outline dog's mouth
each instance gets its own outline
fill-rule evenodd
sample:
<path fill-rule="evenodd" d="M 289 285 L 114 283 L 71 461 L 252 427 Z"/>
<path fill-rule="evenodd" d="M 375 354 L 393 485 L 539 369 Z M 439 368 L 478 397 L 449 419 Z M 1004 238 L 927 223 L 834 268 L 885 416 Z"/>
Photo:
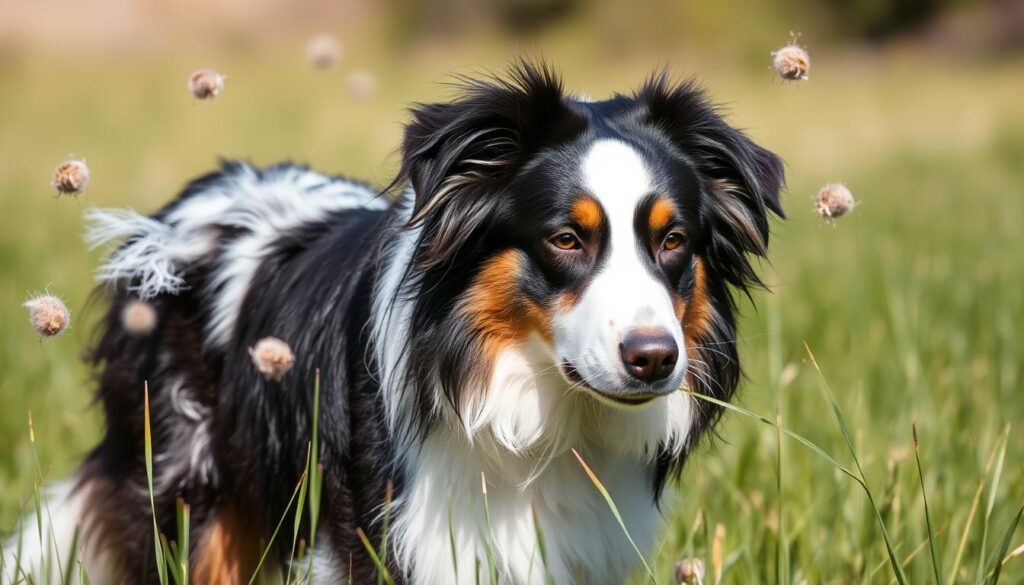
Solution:
<path fill-rule="evenodd" d="M 563 359 L 560 368 L 563 375 L 573 386 L 573 388 L 581 390 L 602 401 L 606 401 L 625 406 L 636 406 L 645 404 L 659 397 L 659 394 L 647 393 L 637 393 L 627 396 L 611 394 L 600 390 L 589 384 L 581 375 L 576 367 L 566 360 Z"/>

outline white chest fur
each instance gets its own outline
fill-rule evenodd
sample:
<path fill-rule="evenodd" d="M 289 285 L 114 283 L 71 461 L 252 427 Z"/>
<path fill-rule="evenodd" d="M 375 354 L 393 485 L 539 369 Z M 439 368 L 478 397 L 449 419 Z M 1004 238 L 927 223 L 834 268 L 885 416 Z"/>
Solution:
<path fill-rule="evenodd" d="M 481 441 L 470 445 L 463 434 L 437 433 L 427 440 L 409 468 L 403 497 L 396 503 L 392 539 L 401 565 L 415 585 L 475 584 L 478 570 L 481 584 L 489 582 L 489 543 L 493 543 L 494 564 L 503 584 L 546 583 L 545 572 L 558 584 L 579 582 L 619 584 L 639 560 L 604 500 L 570 451 L 556 456 L 538 474 L 535 460 L 509 453 L 491 442 Z M 661 518 L 652 498 L 650 466 L 635 459 L 591 452 L 582 454 L 610 492 L 642 552 L 647 550 L 659 529 Z M 490 524 L 489 531 L 480 476 L 486 477 Z M 537 536 L 538 527 L 543 537 L 547 561 L 545 568 Z"/>

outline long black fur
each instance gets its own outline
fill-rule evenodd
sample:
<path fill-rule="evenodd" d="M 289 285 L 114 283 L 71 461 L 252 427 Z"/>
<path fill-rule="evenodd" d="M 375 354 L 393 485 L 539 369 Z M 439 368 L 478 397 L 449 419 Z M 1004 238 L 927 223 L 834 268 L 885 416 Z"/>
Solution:
<path fill-rule="evenodd" d="M 690 213 L 691 256 L 671 270 L 672 285 L 684 297 L 693 289 L 693 255 L 704 258 L 708 291 L 718 318 L 696 349 L 710 376 L 694 378 L 695 390 L 728 401 L 740 378 L 732 292 L 760 284 L 749 257 L 765 255 L 770 212 L 781 216 L 782 165 L 779 159 L 724 122 L 702 92 L 692 83 L 673 84 L 664 76 L 653 77 L 638 92 L 591 104 L 566 97 L 560 80 L 546 67 L 522 63 L 503 78 L 467 82 L 462 97 L 451 103 L 415 106 L 405 133 L 402 164 L 394 185 L 409 184 L 416 193 L 411 220 L 399 226 L 392 211 L 347 210 L 281 235 L 263 261 L 240 308 L 238 323 L 224 349 L 210 349 L 205 338 L 212 293 L 203 286 L 217 267 L 215 255 L 188 268 L 188 291 L 155 298 L 160 327 L 144 339 L 128 335 L 120 321 L 120 310 L 130 298 L 126 283 L 109 293 L 110 309 L 90 358 L 98 371 L 98 397 L 106 414 L 106 434 L 84 464 L 81 479 L 101 491 L 91 515 L 102 527 L 101 537 L 115 547 L 126 574 L 156 582 L 143 454 L 143 386 L 148 383 L 157 467 L 186 458 L 180 443 L 197 431 L 171 390 L 178 382 L 185 399 L 212 413 L 211 467 L 207 475 L 184 465 L 180 477 L 163 478 L 154 499 L 160 532 L 174 534 L 175 500 L 182 497 L 192 505 L 193 544 L 199 542 L 217 509 L 229 503 L 243 512 L 265 540 L 282 514 L 305 467 L 312 426 L 314 379 L 320 377 L 320 460 L 324 466 L 322 522 L 340 559 L 352 557 L 355 582 L 368 582 L 375 570 L 355 536 L 358 527 L 379 538 L 378 514 L 389 479 L 401 493 L 402 473 L 393 466 L 395 443 L 386 428 L 369 333 L 373 289 L 390 242 L 398 230 L 419 229 L 420 235 L 401 295 L 416 302 L 406 346 L 409 363 L 406 382 L 413 385 L 419 415 L 414 432 L 423 437 L 438 423 L 431 415 L 433 384 L 437 381 L 456 410 L 465 391 L 488 375 L 479 347 L 456 303 L 486 258 L 513 247 L 532 260 L 540 255 L 532 243 L 559 200 L 569 196 L 571 179 L 549 171 L 581 155 L 588 143 L 607 136 L 623 139 L 648 156 L 673 153 L 656 167 L 669 186 L 689 191 L 681 203 Z M 251 365 L 248 350 L 267 334 L 281 338 L 295 350 L 296 366 L 279 382 L 264 380 Z M 528 263 L 523 296 L 543 305 L 566 288 L 586 286 L 584 277 L 539 263 Z M 159 220 L 194 194 L 225 185 L 241 167 L 227 162 L 222 170 L 190 183 L 177 201 L 152 217 Z M 686 459 L 663 455 L 651 473 L 654 498 Z M 705 404 L 699 410 L 689 450 L 715 423 L 722 409 Z M 287 563 L 288 548 L 280 538 L 273 559 Z M 220 248 L 240 234 L 224 230 Z M 271 174 L 288 167 L 272 167 L 261 172 Z"/>

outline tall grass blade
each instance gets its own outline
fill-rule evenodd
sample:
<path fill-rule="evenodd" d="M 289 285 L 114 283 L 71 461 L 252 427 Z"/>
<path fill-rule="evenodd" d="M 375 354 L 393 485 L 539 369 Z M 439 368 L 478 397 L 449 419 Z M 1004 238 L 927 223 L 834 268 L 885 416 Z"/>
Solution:
<path fill-rule="evenodd" d="M 48 549 L 43 530 L 43 515 L 39 484 L 35 481 L 34 485 L 33 496 L 39 541 L 40 551 L 46 551 Z M 40 561 L 41 571 L 47 584 L 51 578 L 51 573 L 49 564 L 50 558 L 50 554 L 44 554 Z"/>
<path fill-rule="evenodd" d="M 1002 443 L 993 473 L 992 481 L 990 485 L 985 515 L 983 518 L 982 529 L 982 535 L 977 574 L 977 583 L 980 585 L 983 581 L 986 562 L 986 552 L 988 540 L 988 529 L 997 494 L 1002 472 L 1008 441 L 1010 427 L 1007 425 Z"/>
<path fill-rule="evenodd" d="M 782 463 L 782 422 L 783 400 L 781 340 L 781 330 L 780 317 L 777 302 L 774 298 L 768 303 L 769 363 L 769 377 L 774 388 L 776 400 L 776 493 L 778 502 L 776 519 L 777 529 L 775 553 L 776 573 L 776 585 L 782 585 L 788 582 L 787 558 L 784 531 Z"/>
<path fill-rule="evenodd" d="M 873 495 L 867 484 L 866 477 L 859 459 L 847 424 L 839 406 L 809 346 L 805 343 L 807 353 L 818 374 L 820 386 L 825 394 L 834 418 L 854 461 L 858 471 L 860 484 L 866 494 L 877 519 L 883 538 L 893 571 L 900 585 L 906 585 L 907 578 L 903 569 L 897 558 L 891 539 Z"/>
<path fill-rule="evenodd" d="M 456 582 L 458 582 L 458 563 L 456 543 L 452 519 L 452 509 L 451 494 L 449 490 L 447 497 L 447 509 L 448 531 L 449 543 L 453 568 L 453 572 Z"/>
<path fill-rule="evenodd" d="M 1001 441 L 998 441 L 990 454 L 975 492 L 959 542 L 953 565 L 947 580 L 950 583 L 955 583 L 957 578 L 965 550 L 968 537 L 983 493 L 996 457 L 999 453 Z"/>
<path fill-rule="evenodd" d="M 88 576 L 88 574 L 84 567 L 84 565 L 80 559 L 78 563 L 79 568 L 78 575 L 79 581 L 79 585 L 91 585 L 91 581 Z"/>
<path fill-rule="evenodd" d="M 180 572 L 176 563 L 174 560 L 176 556 L 173 548 L 168 541 L 165 535 L 161 533 L 160 538 L 161 549 L 164 557 L 167 563 L 167 570 L 169 570 L 169 578 L 175 583 L 180 585 L 181 579 Z"/>
<path fill-rule="evenodd" d="M 483 501 L 485 514 L 486 528 L 487 532 L 486 536 L 488 571 L 491 585 L 499 585 L 495 550 L 494 547 L 490 512 L 488 498 L 486 478 L 483 472 L 481 472 L 481 484 Z"/>
<path fill-rule="evenodd" d="M 178 537 L 178 556 L 177 561 L 181 578 L 179 585 L 188 585 L 189 579 L 189 559 L 190 545 L 189 541 L 190 531 L 190 506 L 181 498 L 177 498 L 177 509 Z"/>
<path fill-rule="evenodd" d="M 545 585 L 553 585 L 554 581 L 553 577 L 550 573 L 546 545 L 542 528 L 539 522 L 535 507 L 531 504 L 531 512 L 534 525 L 536 538 L 540 556 L 544 572 L 544 581 Z"/>
<path fill-rule="evenodd" d="M 905 570 L 909 566 L 910 562 L 928 546 L 931 541 L 929 538 L 925 538 L 909 553 L 903 559 L 901 563 Z M 880 571 L 889 565 L 888 559 L 884 559 L 878 564 L 877 564 L 867 576 L 866 582 L 870 583 L 874 582 L 873 577 Z M 936 536 L 942 535 L 945 530 L 945 526 L 936 531 Z M 903 547 L 903 542 L 897 542 L 897 548 Z M 891 583 L 896 583 L 896 579 L 892 578 Z"/>
<path fill-rule="evenodd" d="M 69 552 L 69 556 L 62 579 L 62 583 L 69 584 L 72 582 L 72 578 L 74 574 L 74 570 L 76 562 L 76 554 L 78 549 L 81 533 L 80 526 L 76 525 L 73 535 L 72 542 Z"/>
<path fill-rule="evenodd" d="M 36 499 L 37 517 L 37 524 L 39 528 L 40 546 L 41 552 L 50 550 L 44 541 L 42 525 L 44 511 L 49 530 L 50 539 L 53 546 L 54 557 L 52 560 L 49 554 L 45 554 L 41 562 L 43 566 L 45 582 L 49 584 L 52 579 L 53 562 L 59 572 L 63 567 L 61 560 L 60 548 L 57 542 L 51 514 L 45 496 L 41 494 L 41 486 L 45 485 L 45 478 L 35 441 L 34 424 L 31 411 L 28 411 L 28 418 L 30 445 L 30 449 L 36 469 L 38 481 L 35 486 L 34 494 Z M 63 579 L 64 573 L 60 571 L 57 576 Z M 67 583 L 62 580 L 63 585 Z"/>
<path fill-rule="evenodd" d="M 278 522 L 269 540 L 261 554 L 259 561 L 253 573 L 248 582 L 249 585 L 253 585 L 261 571 L 263 565 L 269 552 L 272 548 L 278 534 L 296 500 L 301 487 L 305 480 L 304 474 L 296 485 L 283 513 Z"/>
<path fill-rule="evenodd" d="M 992 573 L 987 585 L 996 585 L 998 584 L 1004 560 L 1007 556 L 1012 540 L 1014 534 L 1024 512 L 1024 505 L 1018 511 L 1015 517 L 1008 527 L 1004 535 L 997 555 L 993 559 L 994 567 L 989 571 Z"/>
<path fill-rule="evenodd" d="M 1000 569 L 1013 559 L 1019 557 L 1024 556 L 1024 543 L 1012 551 L 1006 554 L 1003 558 L 999 563 Z M 990 573 L 990 577 L 995 570 L 995 567 Z"/>
<path fill-rule="evenodd" d="M 307 446 L 307 454 L 305 467 L 300 482 L 300 488 L 293 525 L 293 538 L 289 555 L 290 562 L 289 562 L 285 580 L 285 585 L 291 584 L 291 575 L 294 563 L 296 546 L 301 526 L 302 517 L 302 513 L 304 509 L 308 483 L 308 476 L 310 468 L 311 442 Z"/>
<path fill-rule="evenodd" d="M 651 582 L 657 585 L 658 581 L 654 573 L 630 534 L 616 505 L 605 487 L 586 463 L 574 447 L 571 451 L 578 461 L 591 481 L 605 500 L 624 534 L 636 553 L 643 565 Z"/>
<path fill-rule="evenodd" d="M 154 544 L 158 577 L 160 585 L 168 585 L 168 578 L 165 558 L 161 544 L 156 514 L 153 481 L 153 464 L 150 407 L 148 388 L 148 380 L 144 384 L 144 448 L 147 483 L 151 508 Z"/>
<path fill-rule="evenodd" d="M 747 409 L 718 399 L 713 397 L 689 390 L 682 390 L 692 397 L 697 398 L 760 421 L 765 424 L 777 428 L 785 435 L 797 441 L 819 456 L 827 461 L 838 470 L 859 483 L 860 478 L 815 444 L 805 437 L 784 427 L 780 427 L 777 423 L 765 417 Z"/>
<path fill-rule="evenodd" d="M 929 507 L 919 450 L 919 438 L 915 423 L 912 428 L 915 457 L 921 487 L 921 491 L 924 507 L 930 553 L 934 575 L 937 585 L 943 585 L 943 581 L 936 548 L 936 536 L 934 530 Z"/>
<path fill-rule="evenodd" d="M 385 493 L 385 505 L 383 520 L 381 542 L 381 552 L 380 556 L 382 562 L 386 567 L 388 555 L 388 534 L 389 530 L 391 506 L 393 497 L 393 484 L 390 479 L 386 482 Z M 378 584 L 382 583 L 382 577 L 378 574 Z"/>
<path fill-rule="evenodd" d="M 357 528 L 357 535 L 377 568 L 379 573 L 383 578 L 387 585 L 396 585 L 394 580 L 385 566 L 382 562 L 377 553 L 364 532 L 361 528 Z"/>
<path fill-rule="evenodd" d="M 309 499 L 310 540 L 308 548 L 309 560 L 307 571 L 307 578 L 309 582 L 314 582 L 314 570 L 313 555 L 320 509 L 320 502 L 322 483 L 322 467 L 319 461 L 319 439 L 318 435 L 319 421 L 319 403 L 321 375 L 319 367 L 315 371 L 312 431 L 312 446 L 310 454 Z"/>

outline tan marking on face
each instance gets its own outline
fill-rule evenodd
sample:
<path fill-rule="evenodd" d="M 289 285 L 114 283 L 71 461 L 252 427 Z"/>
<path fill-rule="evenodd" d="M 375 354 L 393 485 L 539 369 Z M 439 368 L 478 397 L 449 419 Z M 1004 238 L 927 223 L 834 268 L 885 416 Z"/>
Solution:
<path fill-rule="evenodd" d="M 706 275 L 702 259 L 698 255 L 694 260 L 694 287 L 688 303 L 686 303 L 682 318 L 683 327 L 688 348 L 698 345 L 698 340 L 708 332 L 711 324 L 711 307 L 707 289 Z"/>
<path fill-rule="evenodd" d="M 488 260 L 477 275 L 462 301 L 462 311 L 469 317 L 471 329 L 482 342 L 485 355 L 494 362 L 501 350 L 509 344 L 526 338 L 530 332 L 535 331 L 548 341 L 552 339 L 551 319 L 547 312 L 520 292 L 517 280 L 521 270 L 519 253 L 512 250 L 507 250 Z"/>
<path fill-rule="evenodd" d="M 555 307 L 558 311 L 567 312 L 572 310 L 580 300 L 580 294 L 574 290 L 569 290 L 571 291 L 564 292 L 558 295 L 555 302 Z"/>
<path fill-rule="evenodd" d="M 671 292 L 672 301 L 674 312 L 678 320 L 682 321 L 686 310 L 686 301 L 681 297 L 678 294 L 674 289 Z"/>
<path fill-rule="evenodd" d="M 650 233 L 654 234 L 658 233 L 670 224 L 675 214 L 675 208 L 671 201 L 664 197 L 659 197 L 651 207 L 648 221 L 649 223 Z"/>
<path fill-rule="evenodd" d="M 218 512 L 200 539 L 193 554 L 193 581 L 200 585 L 221 584 L 238 584 L 245 583 L 255 568 L 260 549 L 258 531 L 238 513 L 233 505 L 229 505 Z"/>
<path fill-rule="evenodd" d="M 602 222 L 603 214 L 600 204 L 596 200 L 589 196 L 585 196 L 575 201 L 572 206 L 571 215 L 574 221 L 584 229 L 591 232 L 598 230 Z"/>

